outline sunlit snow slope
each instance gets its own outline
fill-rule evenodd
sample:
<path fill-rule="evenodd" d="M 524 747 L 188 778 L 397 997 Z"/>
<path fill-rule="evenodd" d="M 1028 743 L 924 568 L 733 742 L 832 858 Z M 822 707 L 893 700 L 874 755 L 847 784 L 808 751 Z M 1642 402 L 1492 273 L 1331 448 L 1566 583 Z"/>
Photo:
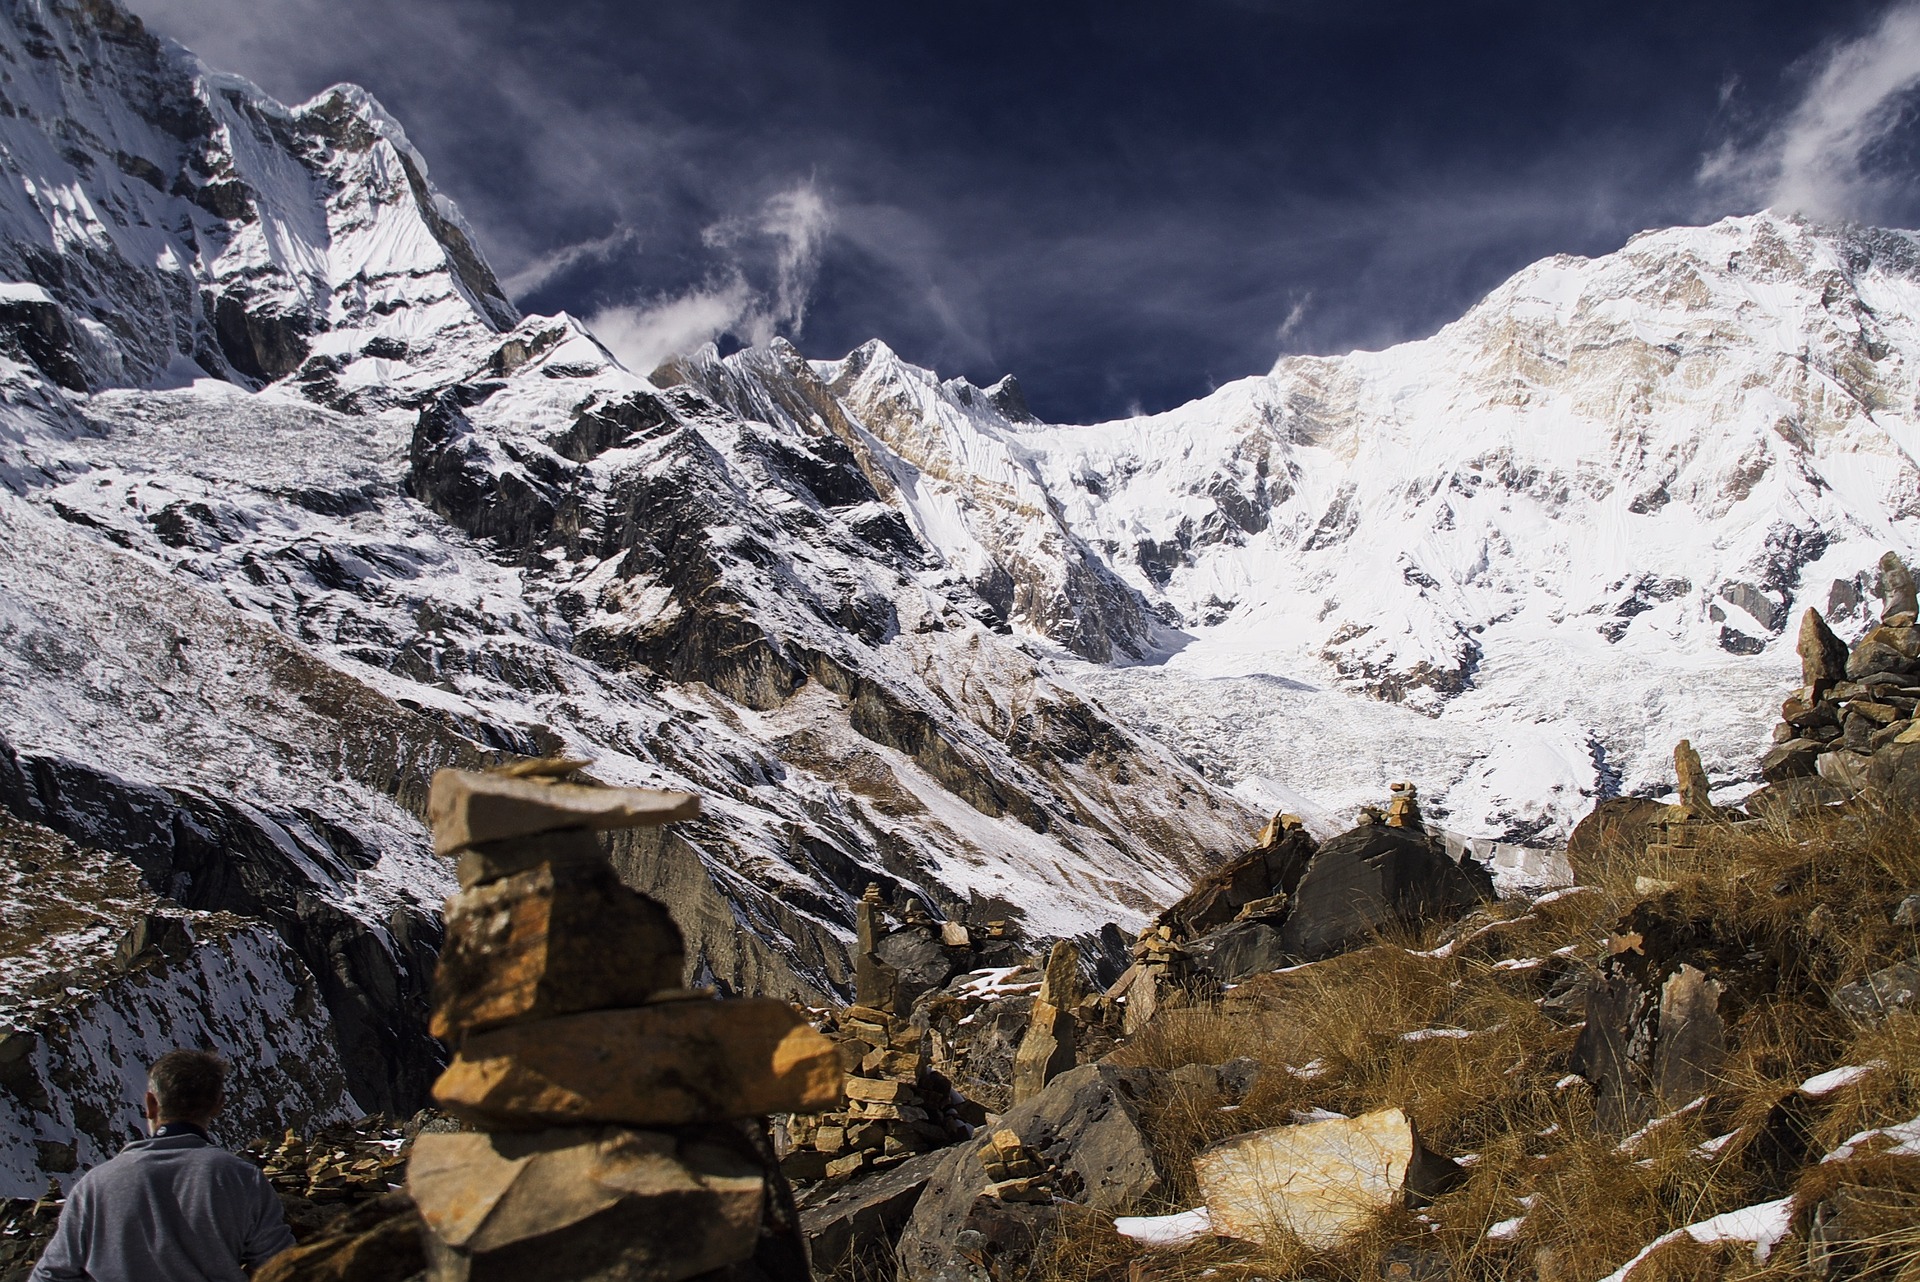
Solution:
<path fill-rule="evenodd" d="M 1553 258 L 1525 269 L 1436 337 L 1378 352 L 1296 358 L 1165 414 L 1083 427 L 1043 427 L 1006 414 L 979 391 L 911 369 L 874 345 L 819 370 L 850 408 L 931 479 L 920 522 L 968 557 L 983 543 L 1009 565 L 1033 559 L 1002 528 L 1057 530 L 1070 548 L 1093 550 L 1180 636 L 1156 638 L 1146 666 L 1082 671 L 1081 681 L 1258 802 L 1339 814 L 1401 775 L 1417 780 L 1455 830 L 1551 840 L 1604 792 L 1660 788 L 1674 740 L 1690 735 L 1720 778 L 1749 778 L 1776 699 L 1794 671 L 1789 625 L 1808 604 L 1857 629 L 1867 569 L 1889 547 L 1911 554 L 1920 538 L 1915 381 L 1920 345 L 1920 251 L 1909 233 L 1821 227 L 1764 214 L 1642 235 L 1604 259 Z M 1058 611 L 1025 622 L 1085 654 Z"/>

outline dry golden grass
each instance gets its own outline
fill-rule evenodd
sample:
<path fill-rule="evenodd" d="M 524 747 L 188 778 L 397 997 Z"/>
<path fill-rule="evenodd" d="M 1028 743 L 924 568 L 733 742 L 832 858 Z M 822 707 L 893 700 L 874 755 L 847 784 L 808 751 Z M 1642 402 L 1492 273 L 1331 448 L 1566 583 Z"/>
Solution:
<path fill-rule="evenodd" d="M 1872 1074 L 1795 1113 L 1814 1159 L 1859 1133 L 1920 1115 L 1920 1015 L 1902 1014 L 1863 1028 L 1831 1008 L 1828 993 L 1920 949 L 1915 929 L 1891 924 L 1893 907 L 1920 888 L 1920 829 L 1902 817 L 1855 813 L 1795 824 L 1721 826 L 1695 848 L 1652 856 L 1613 850 L 1597 885 L 1537 907 L 1500 904 L 1447 931 L 1394 940 L 1293 973 L 1261 979 L 1211 1005 L 1166 1012 L 1113 1059 L 1169 1069 L 1251 1056 L 1264 1065 L 1257 1086 L 1236 1110 L 1203 1086 L 1173 1088 L 1148 1116 L 1170 1185 L 1152 1214 L 1198 1205 L 1190 1160 L 1209 1144 L 1319 1107 L 1351 1115 L 1393 1105 L 1405 1110 L 1430 1149 L 1469 1162 L 1465 1180 L 1420 1211 L 1394 1211 L 1337 1253 L 1268 1248 L 1210 1239 L 1179 1250 L 1146 1251 L 1085 1229 L 1056 1236 L 1044 1282 L 1186 1282 L 1289 1278 L 1422 1282 L 1441 1277 L 1586 1282 L 1609 1273 L 1666 1232 L 1795 1190 L 1805 1206 L 1847 1204 L 1846 1245 L 1809 1247 L 1803 1226 L 1762 1267 L 1744 1246 L 1700 1246 L 1687 1237 L 1639 1266 L 1633 1282 L 1685 1278 L 1817 1276 L 1864 1277 L 1920 1281 L 1920 1161 L 1881 1158 L 1781 1170 L 1760 1136 L 1801 1081 L 1839 1064 L 1879 1064 Z M 1730 1057 L 1710 1104 L 1656 1126 L 1631 1145 L 1596 1131 L 1591 1090 L 1567 1082 L 1578 1017 L 1553 1017 L 1538 1000 L 1556 976 L 1595 965 L 1622 916 L 1651 900 L 1660 915 L 1774 977 L 1770 988 L 1737 1002 L 1729 1023 Z M 1467 1029 L 1469 1036 L 1406 1040 L 1406 1032 Z M 1731 1131 L 1740 1136 L 1709 1157 L 1699 1146 Z M 1524 1216 L 1516 1233 L 1495 1240 L 1487 1229 Z"/>

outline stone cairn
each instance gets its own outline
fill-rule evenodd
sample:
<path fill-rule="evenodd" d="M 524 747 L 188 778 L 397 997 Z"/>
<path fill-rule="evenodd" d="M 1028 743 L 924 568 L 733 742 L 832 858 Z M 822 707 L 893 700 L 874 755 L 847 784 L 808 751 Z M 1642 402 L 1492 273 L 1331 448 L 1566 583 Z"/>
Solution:
<path fill-rule="evenodd" d="M 927 1032 L 910 1021 L 899 1006 L 899 975 L 875 952 L 884 924 L 885 908 L 879 886 L 871 883 L 856 906 L 855 1004 L 824 1016 L 819 1030 L 836 1048 L 844 1074 L 845 1108 L 815 1116 L 797 1115 L 784 1120 L 782 1171 L 794 1182 L 838 1181 L 868 1169 L 880 1169 L 967 1137 L 972 1131 L 954 1112 L 951 1081 L 932 1069 Z M 972 944 L 962 923 L 939 923 L 944 947 L 969 950 Z M 918 901 L 910 900 L 902 912 L 903 925 L 935 926 Z"/>
<path fill-rule="evenodd" d="M 438 1104 L 478 1130 L 420 1135 L 412 1151 L 407 1185 L 427 1229 L 430 1282 L 634 1279 L 668 1282 L 747 1262 L 768 1278 L 805 1282 L 808 1267 L 790 1195 L 779 1173 L 763 1115 L 834 1108 L 841 1101 L 839 1054 L 785 1002 L 764 999 L 716 1000 L 710 991 L 682 989 L 683 938 L 663 906 L 620 883 L 595 831 L 666 822 L 698 814 L 698 799 L 685 794 L 584 786 L 559 781 L 585 763 L 549 760 L 496 772 L 440 771 L 428 801 L 436 853 L 458 856 L 459 893 L 449 901 L 431 1028 L 455 1053 L 433 1091 Z"/>
<path fill-rule="evenodd" d="M 1151 925 L 1142 932 L 1132 949 L 1133 964 L 1106 990 L 1105 997 L 1109 1003 L 1124 1003 L 1122 1026 L 1125 1035 L 1131 1036 L 1146 1026 L 1158 1009 L 1180 999 L 1183 987 L 1192 978 L 1189 958 L 1169 925 Z"/>
<path fill-rule="evenodd" d="M 1802 618 L 1797 645 L 1804 683 L 1782 705 L 1782 720 L 1773 731 L 1774 746 L 1761 761 L 1762 775 L 1772 784 L 1816 776 L 1853 793 L 1868 787 L 1871 756 L 1891 744 L 1920 742 L 1920 724 L 1913 719 L 1920 694 L 1920 633 L 1914 580 L 1907 566 L 1895 553 L 1887 552 L 1879 564 L 1879 594 L 1883 603 L 1883 617 L 1850 651 L 1811 607 Z"/>
<path fill-rule="evenodd" d="M 1413 783 L 1406 781 L 1390 784 L 1390 798 L 1385 820 L 1388 827 L 1420 829 L 1424 827 L 1417 799 L 1417 789 Z"/>
<path fill-rule="evenodd" d="M 1039 1094 L 1052 1079 L 1076 1066 L 1076 1012 L 1083 1000 L 1077 948 L 1068 940 L 1059 940 L 1052 947 L 1042 982 L 1031 1009 L 1027 1031 L 1015 1055 L 1011 1090 L 1013 1103 L 1018 1104 Z"/>
<path fill-rule="evenodd" d="M 1689 740 L 1681 739 L 1675 747 L 1674 757 L 1678 802 L 1667 806 L 1649 822 L 1651 840 L 1646 848 L 1651 855 L 1668 855 L 1695 847 L 1708 829 L 1727 818 L 1727 813 L 1713 805 L 1710 799 L 1710 785 L 1699 756 Z"/>
<path fill-rule="evenodd" d="M 980 1195 L 1004 1202 L 1024 1202 L 1050 1204 L 1063 1181 L 1063 1174 L 1057 1166 L 1024 1142 L 1014 1130 L 1003 1128 L 995 1131 L 976 1152 L 989 1182 Z"/>

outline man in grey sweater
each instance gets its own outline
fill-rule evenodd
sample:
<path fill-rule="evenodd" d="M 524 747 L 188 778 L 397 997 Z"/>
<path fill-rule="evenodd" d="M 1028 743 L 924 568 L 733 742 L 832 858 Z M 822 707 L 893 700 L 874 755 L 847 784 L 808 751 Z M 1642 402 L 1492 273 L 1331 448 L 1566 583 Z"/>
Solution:
<path fill-rule="evenodd" d="M 70 1190 L 54 1237 L 31 1274 L 28 1282 L 242 1282 L 256 1266 L 295 1243 L 276 1193 L 258 1167 L 213 1145 L 204 1129 L 223 1104 L 226 1063 L 208 1052 L 177 1050 L 162 1056 L 151 1068 L 144 1106 L 152 1137 L 131 1142 L 116 1157 L 86 1173 Z"/>

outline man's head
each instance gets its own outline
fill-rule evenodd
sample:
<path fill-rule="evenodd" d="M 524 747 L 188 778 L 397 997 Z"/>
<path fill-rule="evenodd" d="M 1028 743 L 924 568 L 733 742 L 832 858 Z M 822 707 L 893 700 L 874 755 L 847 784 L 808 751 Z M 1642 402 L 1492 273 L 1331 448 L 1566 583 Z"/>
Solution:
<path fill-rule="evenodd" d="M 147 1120 L 154 1126 L 176 1121 L 205 1126 L 224 1104 L 224 1085 L 228 1067 L 225 1061 L 211 1052 L 180 1049 L 164 1054 L 150 1069 L 145 1105 Z"/>

